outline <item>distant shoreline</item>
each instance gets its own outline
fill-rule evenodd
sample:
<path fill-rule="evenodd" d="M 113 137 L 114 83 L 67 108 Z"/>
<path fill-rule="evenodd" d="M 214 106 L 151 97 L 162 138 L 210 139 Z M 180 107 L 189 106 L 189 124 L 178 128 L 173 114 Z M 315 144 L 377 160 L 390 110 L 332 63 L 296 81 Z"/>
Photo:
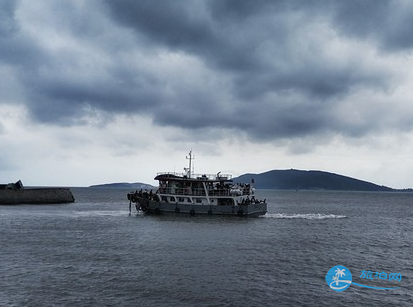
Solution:
<path fill-rule="evenodd" d="M 148 184 L 142 183 L 133 183 L 121 182 L 119 183 L 112 183 L 93 185 L 89 186 L 89 188 L 108 188 L 127 189 L 137 190 L 144 189 L 153 189 L 157 188 L 153 186 Z"/>

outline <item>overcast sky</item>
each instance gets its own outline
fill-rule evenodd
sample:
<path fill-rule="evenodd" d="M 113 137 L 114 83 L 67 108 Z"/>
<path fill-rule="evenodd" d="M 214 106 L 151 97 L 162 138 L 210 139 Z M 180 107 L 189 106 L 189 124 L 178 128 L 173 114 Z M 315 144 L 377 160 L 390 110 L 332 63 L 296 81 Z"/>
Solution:
<path fill-rule="evenodd" d="M 258 173 L 274 169 L 324 170 L 396 188 L 413 187 L 413 2 L 409 0 L 325 0 L 181 0 L 177 1 L 153 0 L 0 0 L 0 182 L 14 182 L 21 179 L 25 185 L 85 186 L 110 182 L 143 182 L 153 184 L 156 173 L 163 171 L 182 171 L 187 164 L 185 157 L 191 148 L 195 155 L 195 173 Z"/>

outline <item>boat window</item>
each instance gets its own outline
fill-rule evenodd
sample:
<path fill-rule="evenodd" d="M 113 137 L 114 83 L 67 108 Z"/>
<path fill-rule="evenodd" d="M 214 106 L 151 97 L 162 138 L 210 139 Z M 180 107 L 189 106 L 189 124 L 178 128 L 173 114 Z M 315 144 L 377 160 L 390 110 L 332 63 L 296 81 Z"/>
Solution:
<path fill-rule="evenodd" d="M 166 196 L 162 196 L 161 199 L 163 202 L 168 202 L 167 197 Z"/>
<path fill-rule="evenodd" d="M 178 200 L 180 202 L 184 202 L 184 198 L 183 197 L 179 197 Z"/>
<path fill-rule="evenodd" d="M 175 197 L 170 197 L 170 201 L 173 202 L 177 201 L 176 200 Z"/>
<path fill-rule="evenodd" d="M 202 199 L 198 198 L 196 199 L 196 203 L 202 203 Z"/>

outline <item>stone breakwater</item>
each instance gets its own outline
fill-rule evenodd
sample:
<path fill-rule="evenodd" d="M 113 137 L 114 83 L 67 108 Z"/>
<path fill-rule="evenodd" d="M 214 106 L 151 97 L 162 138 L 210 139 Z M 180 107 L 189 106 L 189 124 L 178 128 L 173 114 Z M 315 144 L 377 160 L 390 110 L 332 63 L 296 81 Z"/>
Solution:
<path fill-rule="evenodd" d="M 0 189 L 0 204 L 4 205 L 21 204 L 51 204 L 66 203 L 70 203 L 74 202 L 74 196 L 69 188 L 23 188 L 21 189 Z"/>

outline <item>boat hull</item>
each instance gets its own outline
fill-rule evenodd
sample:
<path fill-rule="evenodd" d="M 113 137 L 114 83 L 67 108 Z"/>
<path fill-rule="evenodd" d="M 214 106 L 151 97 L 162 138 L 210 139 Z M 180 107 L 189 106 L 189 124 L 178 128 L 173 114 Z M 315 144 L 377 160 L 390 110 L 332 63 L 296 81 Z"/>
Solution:
<path fill-rule="evenodd" d="M 141 197 L 136 197 L 136 209 L 151 214 L 161 214 L 165 213 L 182 214 L 196 215 L 200 214 L 205 215 L 222 215 L 243 216 L 254 217 L 264 215 L 267 211 L 267 204 L 264 202 L 248 204 L 249 205 L 232 205 L 234 206 L 226 205 L 221 206 L 215 205 L 204 205 L 186 204 L 172 203 L 156 201 Z"/>

